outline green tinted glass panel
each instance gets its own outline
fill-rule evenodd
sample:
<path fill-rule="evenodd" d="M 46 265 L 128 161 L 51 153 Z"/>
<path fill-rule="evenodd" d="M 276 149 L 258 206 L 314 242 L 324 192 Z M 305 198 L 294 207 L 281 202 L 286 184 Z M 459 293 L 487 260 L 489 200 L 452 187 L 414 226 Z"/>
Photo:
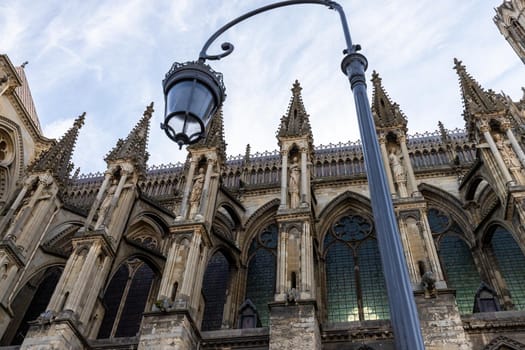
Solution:
<path fill-rule="evenodd" d="M 441 233 L 445 231 L 445 230 L 448 226 L 450 221 L 447 215 L 446 215 L 442 212 L 436 209 L 431 208 L 428 212 L 428 219 L 431 230 L 434 233 Z"/>
<path fill-rule="evenodd" d="M 456 300 L 461 314 L 468 314 L 473 312 L 473 308 L 476 292 L 480 285 L 481 280 L 468 245 L 460 238 L 454 235 L 445 235 L 440 243 L 439 253 L 448 286 L 456 290 Z"/>
<path fill-rule="evenodd" d="M 202 289 L 205 300 L 205 305 L 202 324 L 202 330 L 204 331 L 221 329 L 223 317 L 223 311 L 226 298 L 226 292 L 228 287 L 229 275 L 229 263 L 225 256 L 220 252 L 216 252 L 209 261 L 204 276 Z"/>
<path fill-rule="evenodd" d="M 521 250 L 512 236 L 510 232 L 500 227 L 495 231 L 491 240 L 492 248 L 498 264 L 498 266 L 504 278 L 511 295 L 511 297 L 516 309 L 521 310 L 525 310 L 525 258 Z"/>
<path fill-rule="evenodd" d="M 333 322 L 343 322 L 360 320 L 359 318 L 354 267 L 354 262 L 351 249 L 345 244 L 341 242 L 336 242 L 329 247 L 326 256 L 326 268 L 327 304 L 328 321 Z"/>
<path fill-rule="evenodd" d="M 385 282 L 382 270 L 380 255 L 377 243 L 375 239 L 368 239 L 360 244 L 358 251 L 358 258 L 360 282 L 363 299 L 363 312 L 365 320 L 388 319 L 389 315 L 388 301 Z"/>
<path fill-rule="evenodd" d="M 277 225 L 272 224 L 255 237 L 250 248 L 251 258 L 248 264 L 248 272 L 246 290 L 246 299 L 250 299 L 256 306 L 262 326 L 268 326 L 269 314 L 268 305 L 274 298 L 275 289 L 276 267 Z"/>
<path fill-rule="evenodd" d="M 144 262 L 141 267 L 136 271 L 130 284 L 126 299 L 115 335 L 115 337 L 129 337 L 136 336 L 139 331 L 143 312 L 144 312 L 150 291 L 155 275 L 154 271 Z"/>

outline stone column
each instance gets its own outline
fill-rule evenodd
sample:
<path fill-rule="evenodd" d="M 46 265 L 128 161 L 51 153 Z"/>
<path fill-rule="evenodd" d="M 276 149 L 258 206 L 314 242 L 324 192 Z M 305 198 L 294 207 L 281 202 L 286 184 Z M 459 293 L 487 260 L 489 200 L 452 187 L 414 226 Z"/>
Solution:
<path fill-rule="evenodd" d="M 100 205 L 102 199 L 105 193 L 112 176 L 111 170 L 107 170 L 105 173 L 105 177 L 103 182 L 98 192 L 94 202 L 91 208 L 88 216 L 85 222 L 84 227 L 86 230 L 92 222 L 95 214 L 97 211 Z"/>
<path fill-rule="evenodd" d="M 400 218 L 398 220 L 400 235 L 404 251 L 406 262 L 407 260 L 407 267 L 411 283 L 413 288 L 416 290 L 420 281 L 420 277 L 416 267 L 414 255 L 412 251 L 412 245 L 409 239 L 408 229 L 404 219 Z"/>
<path fill-rule="evenodd" d="M 185 268 L 183 280 L 181 284 L 180 291 L 179 295 L 185 300 L 186 300 L 189 307 L 192 298 L 199 298 L 201 294 L 197 295 L 192 295 L 193 288 L 196 278 L 196 274 L 198 263 L 199 254 L 200 254 L 201 237 L 200 233 L 193 232 L 192 242 L 190 246 L 189 253 Z"/>
<path fill-rule="evenodd" d="M 518 157 L 522 165 L 525 169 L 525 154 L 519 144 L 515 136 L 509 126 L 504 129 L 506 130 L 506 134 L 509 140 L 514 151 Z"/>
<path fill-rule="evenodd" d="M 301 152 L 301 192 L 300 196 L 301 200 L 301 205 L 307 204 L 309 201 L 307 202 L 308 195 L 307 180 L 307 149 L 302 147 Z"/>
<path fill-rule="evenodd" d="M 89 323 L 99 295 L 108 275 L 111 260 L 107 254 L 112 254 L 108 249 L 107 242 L 101 235 L 74 239 L 74 252 L 70 257 L 48 306 L 49 314 L 55 316 L 49 318 L 48 322 L 44 322 L 42 326 L 32 327 L 22 346 L 22 349 L 37 349 L 41 350 L 48 349 L 83 349 L 89 327 Z"/>
<path fill-rule="evenodd" d="M 168 251 L 165 267 L 163 272 L 158 294 L 158 300 L 171 299 L 172 304 L 174 301 L 175 295 L 173 295 L 173 286 L 175 282 L 173 277 L 175 268 L 176 267 L 179 247 L 179 244 L 175 241 L 173 241 Z M 170 297 L 173 296 L 173 298 Z"/>
<path fill-rule="evenodd" d="M 31 178 L 26 179 L 22 189 L 19 193 L 17 197 L 0 223 L 0 232 L 4 231 L 8 226 L 11 219 L 16 211 L 19 207 L 22 201 L 26 195 L 30 187 L 32 187 L 37 179 L 33 177 L 29 177 Z"/>
<path fill-rule="evenodd" d="M 19 231 L 21 230 L 27 220 L 30 213 L 34 207 L 38 198 L 41 196 L 44 187 L 47 187 L 47 183 L 40 180 L 37 188 L 30 198 L 29 201 L 25 207 L 20 208 L 20 210 L 15 218 L 6 235 L 6 237 L 14 237 L 18 240 Z"/>
<path fill-rule="evenodd" d="M 390 191 L 392 196 L 394 196 L 397 194 L 396 191 L 395 186 L 393 181 L 391 168 L 389 164 L 388 152 L 386 148 L 386 140 L 384 136 L 385 135 L 381 135 L 379 139 L 379 140 L 383 161 L 385 165 L 386 173 Z"/>
<path fill-rule="evenodd" d="M 410 196 L 420 195 L 417 184 L 414 172 L 411 163 L 406 143 L 406 137 L 402 134 L 399 139 L 401 150 L 403 156 L 403 160 L 406 172 L 407 172 L 407 176 L 409 191 Z"/>
<path fill-rule="evenodd" d="M 441 266 L 435 244 L 432 235 L 426 212 L 427 211 L 423 211 L 421 220 L 417 223 L 422 234 L 427 250 L 428 257 L 430 261 L 431 267 L 437 282 L 438 282 L 437 287 L 439 288 L 443 287 L 444 282 L 444 275 L 442 271 Z"/>
<path fill-rule="evenodd" d="M 277 301 L 281 301 L 285 300 L 286 296 L 286 268 L 287 246 L 287 241 L 288 235 L 284 228 L 285 228 L 285 225 L 279 224 L 277 255 L 276 278 L 276 291 L 274 299 Z"/>
<path fill-rule="evenodd" d="M 54 217 L 53 213 L 57 208 L 57 204 L 55 200 L 55 196 L 58 189 L 52 177 L 43 176 L 40 181 L 39 187 L 24 210 L 18 222 L 14 223 L 15 227 L 13 233 L 16 237 L 16 245 L 23 247 L 25 256 L 36 247 L 40 237 L 36 234 L 44 235 L 46 231 L 40 231 L 44 228 L 48 226 Z"/>
<path fill-rule="evenodd" d="M 286 150 L 282 150 L 281 153 L 282 162 L 281 169 L 282 167 L 281 174 L 281 199 L 280 208 L 286 208 L 288 203 L 287 198 L 287 192 L 288 170 L 288 151 Z"/>
<path fill-rule="evenodd" d="M 301 257 L 300 255 L 301 263 L 301 283 L 299 287 L 300 289 L 300 299 L 304 299 L 315 298 L 314 272 L 313 249 L 313 242 L 309 223 L 305 222 L 303 224 L 303 231 L 301 237 Z"/>
<path fill-rule="evenodd" d="M 193 158 L 190 163 L 190 167 L 188 172 L 181 205 L 180 214 L 177 218 L 176 220 L 181 220 L 186 217 L 187 217 L 188 213 L 187 214 L 188 208 L 188 203 L 189 195 L 191 190 L 193 178 L 195 174 L 196 164 L 197 166 L 197 161 Z"/>
<path fill-rule="evenodd" d="M 201 217 L 204 213 L 203 212 L 205 208 L 208 203 L 209 193 L 210 186 L 211 176 L 213 169 L 214 162 L 210 159 L 209 158 L 207 165 L 204 184 L 202 193 L 201 198 L 199 204 L 199 208 L 197 212 L 197 215 L 201 215 Z"/>
<path fill-rule="evenodd" d="M 490 149 L 503 176 L 506 185 L 510 183 L 514 185 L 514 180 L 513 180 L 505 163 L 488 129 L 488 126 L 483 126 L 479 129 L 483 132 L 484 137 L 488 144 Z"/>

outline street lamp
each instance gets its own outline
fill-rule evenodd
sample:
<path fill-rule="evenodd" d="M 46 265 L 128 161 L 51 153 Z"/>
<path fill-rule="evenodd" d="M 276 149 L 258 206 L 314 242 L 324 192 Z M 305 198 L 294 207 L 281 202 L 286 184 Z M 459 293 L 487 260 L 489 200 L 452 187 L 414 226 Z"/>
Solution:
<path fill-rule="evenodd" d="M 174 63 L 164 79 L 163 84 L 165 99 L 165 121 L 160 127 L 165 130 L 168 137 L 178 144 L 181 149 L 184 144 L 192 144 L 204 137 L 206 127 L 217 109 L 225 99 L 225 89 L 222 78 L 222 74 L 214 71 L 202 62 L 190 62 L 186 63 Z"/>
<path fill-rule="evenodd" d="M 381 154 L 375 127 L 367 97 L 365 71 L 367 67 L 367 61 L 364 55 L 358 53 L 360 46 L 352 44 L 349 29 L 343 9 L 337 2 L 326 0 L 292 0 L 274 3 L 249 12 L 229 22 L 211 36 L 201 50 L 198 61 L 184 64 L 185 69 L 179 69 L 177 62 L 168 73 L 163 83 L 166 100 L 166 111 L 165 122 L 162 126 L 170 138 L 180 145 L 194 143 L 204 136 L 205 128 L 213 113 L 220 105 L 225 97 L 222 79 L 213 79 L 219 76 L 203 63 L 207 60 L 218 60 L 232 53 L 234 46 L 230 43 L 224 43 L 220 46 L 224 52 L 217 55 L 208 55 L 207 51 L 211 44 L 223 33 L 236 24 L 257 14 L 281 7 L 300 4 L 319 4 L 335 10 L 339 13 L 346 43 L 345 56 L 340 67 L 349 80 L 354 97 L 365 161 L 379 248 L 389 301 L 391 322 L 393 328 L 397 350 L 425 350 L 411 284 L 408 275 L 407 267 Z"/>

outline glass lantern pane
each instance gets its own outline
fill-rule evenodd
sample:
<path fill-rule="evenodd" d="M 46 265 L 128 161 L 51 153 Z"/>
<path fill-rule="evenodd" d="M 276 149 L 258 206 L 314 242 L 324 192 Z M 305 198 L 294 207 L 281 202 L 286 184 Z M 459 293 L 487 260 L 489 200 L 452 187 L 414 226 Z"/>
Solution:
<path fill-rule="evenodd" d="M 189 102 L 188 102 L 191 97 L 191 93 L 193 85 L 193 81 L 182 81 L 178 82 L 171 87 L 167 93 L 166 98 L 166 116 L 172 113 L 179 112 L 185 112 L 187 109 Z"/>
<path fill-rule="evenodd" d="M 200 117 L 205 125 L 210 116 L 209 114 L 213 106 L 214 101 L 213 96 L 211 92 L 207 87 L 197 81 L 193 90 L 193 94 L 190 105 L 188 111 L 194 115 Z"/>

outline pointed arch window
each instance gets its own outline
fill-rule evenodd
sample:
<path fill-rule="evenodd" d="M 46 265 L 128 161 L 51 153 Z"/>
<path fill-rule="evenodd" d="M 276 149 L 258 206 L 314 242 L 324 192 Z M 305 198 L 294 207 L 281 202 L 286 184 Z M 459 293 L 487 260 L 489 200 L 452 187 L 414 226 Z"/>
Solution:
<path fill-rule="evenodd" d="M 389 313 L 385 282 L 383 276 L 379 251 L 373 227 L 370 221 L 358 215 L 349 215 L 341 218 L 327 232 L 324 241 L 324 248 L 326 285 L 327 317 L 329 322 L 343 322 L 363 320 L 388 319 Z"/>
<path fill-rule="evenodd" d="M 473 312 L 475 296 L 481 282 L 480 274 L 476 266 L 468 244 L 462 239 L 463 233 L 457 223 L 451 219 L 448 215 L 437 209 L 431 208 L 428 213 L 429 224 L 432 232 L 437 243 L 438 253 L 448 287 L 452 288 L 456 290 L 456 300 L 460 314 L 469 314 Z"/>
<path fill-rule="evenodd" d="M 62 267 L 51 267 L 40 278 L 40 282 L 32 281 L 27 284 L 16 297 L 11 307 L 15 314 L 16 315 L 19 311 L 24 312 L 24 307 L 26 307 L 24 315 L 14 335 L 11 345 L 21 345 L 29 328 L 29 322 L 36 320 L 41 313 L 45 312 L 54 291 L 62 273 Z M 7 330 L 2 343 L 10 336 L 10 328 L 16 324 L 12 323 Z M 27 304 L 27 299 L 31 292 L 35 292 L 28 306 Z M 36 284 L 37 285 L 36 292 L 34 289 Z"/>
<path fill-rule="evenodd" d="M 221 329 L 224 311 L 224 307 L 226 302 L 228 287 L 230 276 L 230 264 L 222 252 L 216 252 L 209 261 L 204 275 L 203 284 L 203 293 L 205 300 L 205 305 L 202 326 L 202 331 L 216 330 Z"/>
<path fill-rule="evenodd" d="M 104 295 L 103 301 L 106 307 L 106 311 L 97 338 L 131 337 L 136 335 L 139 330 L 142 316 L 149 298 L 155 276 L 154 272 L 148 264 L 137 258 L 131 258 L 124 262 L 119 268 L 111 280 Z"/>
<path fill-rule="evenodd" d="M 253 240 L 249 248 L 248 265 L 248 270 L 246 286 L 246 299 L 249 299 L 256 307 L 262 326 L 268 326 L 269 314 L 268 307 L 268 303 L 273 301 L 275 291 L 276 271 L 276 262 L 278 235 L 278 229 L 276 224 L 270 224 L 257 235 Z"/>
<path fill-rule="evenodd" d="M 496 265 L 505 281 L 507 288 L 509 291 L 515 308 L 519 310 L 525 310 L 525 256 L 509 231 L 499 225 L 493 233 L 490 242 L 490 247 L 497 264 Z"/>

